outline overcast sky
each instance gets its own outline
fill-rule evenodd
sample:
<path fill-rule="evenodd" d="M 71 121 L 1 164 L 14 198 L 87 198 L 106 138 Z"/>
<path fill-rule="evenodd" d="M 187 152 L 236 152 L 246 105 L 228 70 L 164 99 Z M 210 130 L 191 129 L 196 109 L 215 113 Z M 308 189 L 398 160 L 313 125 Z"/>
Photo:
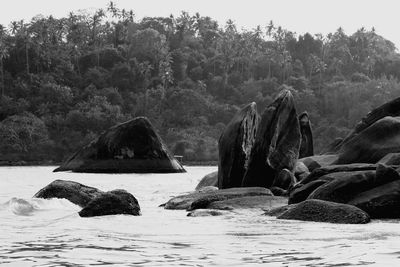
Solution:
<path fill-rule="evenodd" d="M 300 34 L 307 32 L 324 34 L 335 31 L 338 27 L 342 26 L 348 35 L 363 26 L 368 29 L 375 27 L 377 33 L 392 41 L 400 49 L 400 0 L 328 0 L 219 0 L 113 0 L 119 8 L 133 9 L 137 19 L 147 16 L 169 16 L 170 14 L 179 15 L 182 10 L 187 11 L 192 14 L 198 12 L 204 16 L 209 16 L 217 20 L 222 25 L 229 18 L 235 21 L 239 28 L 251 29 L 258 25 L 265 26 L 271 19 L 276 24 Z M 93 8 L 105 8 L 109 0 L 64 0 L 60 1 L 52 0 L 0 0 L 0 24 L 7 25 L 12 21 L 23 19 L 28 20 L 37 14 L 50 15 L 57 17 L 65 16 L 71 11 Z"/>

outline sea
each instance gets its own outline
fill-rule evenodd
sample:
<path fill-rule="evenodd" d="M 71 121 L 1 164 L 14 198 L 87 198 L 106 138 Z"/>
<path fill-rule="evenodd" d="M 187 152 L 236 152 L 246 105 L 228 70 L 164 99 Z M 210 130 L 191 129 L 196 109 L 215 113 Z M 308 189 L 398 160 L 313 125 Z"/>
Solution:
<path fill-rule="evenodd" d="M 166 210 L 159 206 L 173 197 L 193 190 L 203 176 L 216 170 L 216 166 L 204 167 L 194 167 L 186 166 L 187 173 L 161 174 L 90 174 L 66 172 L 52 173 L 53 167 L 39 167 L 0 167 L 0 266 L 167 266 L 400 266 L 400 220 L 376 220 L 364 225 L 348 225 L 282 220 L 263 215 L 263 210 L 240 210 L 220 216 L 208 217 L 187 217 L 187 212 L 183 210 Z M 64 199 L 36 199 L 31 196 L 55 179 L 73 180 L 106 191 L 116 189 L 125 189 L 134 195 L 140 203 L 142 216 L 117 215 L 87 218 L 82 218 L 78 216 L 79 207 Z"/>

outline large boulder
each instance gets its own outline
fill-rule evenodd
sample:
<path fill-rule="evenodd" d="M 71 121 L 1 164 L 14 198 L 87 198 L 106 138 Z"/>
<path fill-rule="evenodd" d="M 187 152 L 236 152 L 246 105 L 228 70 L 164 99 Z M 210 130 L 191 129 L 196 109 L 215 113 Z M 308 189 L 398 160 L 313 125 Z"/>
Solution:
<path fill-rule="evenodd" d="M 317 199 L 341 203 L 347 203 L 357 195 L 363 192 L 400 179 L 400 175 L 392 168 L 380 164 L 375 171 L 367 171 L 345 172 L 344 171 L 342 176 L 335 179 L 320 186 L 309 195 L 308 199 Z"/>
<path fill-rule="evenodd" d="M 387 116 L 394 117 L 400 116 L 400 97 L 399 97 L 376 108 L 370 112 L 364 117 L 361 120 L 356 126 L 354 130 L 345 138 L 340 142 L 338 142 L 330 151 L 336 151 L 340 150 L 342 146 L 351 140 L 355 138 L 362 132 L 380 120 Z"/>
<path fill-rule="evenodd" d="M 311 123 L 307 112 L 303 112 L 299 117 L 300 128 L 301 136 L 301 144 L 300 148 L 299 155 L 300 158 L 312 156 L 314 155 L 313 141 L 313 137 L 312 132 Z"/>
<path fill-rule="evenodd" d="M 258 187 L 254 187 L 248 188 L 245 187 L 241 188 L 236 188 L 222 189 L 215 191 L 201 192 L 197 191 L 175 197 L 171 199 L 163 205 L 165 209 L 190 209 L 193 202 L 197 202 L 199 206 L 204 204 L 200 203 L 206 203 L 208 204 L 214 201 L 218 201 L 241 197 L 252 196 L 271 196 L 272 194 L 270 190 L 265 188 Z"/>
<path fill-rule="evenodd" d="M 322 222 L 334 223 L 347 224 L 364 224 L 369 222 L 370 218 L 368 214 L 362 210 L 354 206 L 350 205 L 318 200 L 312 199 L 314 200 L 307 200 L 296 205 L 292 205 L 289 209 L 277 217 L 278 219 L 295 220 L 307 221 Z"/>
<path fill-rule="evenodd" d="M 138 202 L 136 198 L 131 194 L 124 190 L 120 189 L 116 189 L 111 191 L 102 193 L 89 202 L 78 214 L 82 217 L 89 217 L 109 215 L 114 215 L 121 214 L 132 215 L 136 216 L 140 215 L 140 207 Z"/>
<path fill-rule="evenodd" d="M 70 181 L 60 180 L 56 180 L 51 183 L 43 188 L 39 191 L 32 197 L 37 198 L 42 198 L 46 199 L 55 198 L 64 198 L 81 207 L 85 207 L 88 203 L 96 197 L 103 193 L 103 192 L 95 188 L 91 187 L 76 182 Z"/>
<path fill-rule="evenodd" d="M 258 124 L 259 117 L 256 108 L 256 104 L 253 102 L 242 109 L 234 116 L 221 135 L 218 143 L 219 153 L 218 176 L 218 186 L 220 189 L 236 187 L 240 187 L 242 183 L 243 177 L 247 169 L 248 162 L 250 155 L 251 149 L 253 145 Z"/>
<path fill-rule="evenodd" d="M 242 197 L 225 200 L 214 201 L 207 204 L 206 207 L 209 209 L 226 210 L 249 209 L 257 209 L 270 210 L 274 208 L 284 206 L 288 204 L 288 200 L 286 197 L 274 196 L 264 195 L 259 196 L 252 196 Z"/>
<path fill-rule="evenodd" d="M 204 187 L 213 186 L 218 186 L 218 171 L 216 171 L 209 174 L 208 174 L 202 178 L 196 187 L 195 190 L 199 190 Z"/>
<path fill-rule="evenodd" d="M 382 185 L 356 195 L 353 199 L 348 202 L 348 204 L 354 205 L 368 213 L 372 218 L 400 218 L 400 180 L 395 180 L 395 181 L 388 183 Z"/>
<path fill-rule="evenodd" d="M 162 173 L 185 172 L 184 168 L 181 165 L 169 152 L 147 118 L 143 117 L 139 117 L 124 123 L 119 124 L 110 128 L 89 144 L 79 150 L 74 154 L 64 163 L 54 171 L 67 171 L 97 173 Z"/>
<path fill-rule="evenodd" d="M 388 154 L 378 161 L 378 163 L 384 164 L 387 165 L 400 165 L 400 153 L 390 153 Z"/>
<path fill-rule="evenodd" d="M 339 157 L 335 163 L 336 164 L 363 163 L 376 163 L 383 157 L 389 153 L 393 153 L 400 152 L 400 117 L 385 117 L 373 123 L 367 128 L 350 138 L 346 142 L 342 143 L 338 152 Z"/>
<path fill-rule="evenodd" d="M 267 107 L 263 114 L 257 130 L 256 137 L 253 147 L 251 151 L 247 170 L 243 179 L 242 186 L 259 186 L 269 188 L 280 171 L 285 168 L 293 172 L 299 153 L 301 139 L 300 128 L 292 94 L 289 90 L 283 90 L 272 104 Z"/>

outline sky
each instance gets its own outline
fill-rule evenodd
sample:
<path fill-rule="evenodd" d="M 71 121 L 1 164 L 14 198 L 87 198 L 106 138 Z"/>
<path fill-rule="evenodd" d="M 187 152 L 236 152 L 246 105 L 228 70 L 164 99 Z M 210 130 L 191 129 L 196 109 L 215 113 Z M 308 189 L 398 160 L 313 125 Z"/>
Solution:
<path fill-rule="evenodd" d="M 363 27 L 367 29 L 375 28 L 377 33 L 395 43 L 397 48 L 400 48 L 400 18 L 399 13 L 400 1 L 396 0 L 292 0 L 200 0 L 194 1 L 190 0 L 113 0 L 117 7 L 134 10 L 136 19 L 140 19 L 146 16 L 160 16 L 179 15 L 182 10 L 194 15 L 197 11 L 203 16 L 209 16 L 218 21 L 221 26 L 230 18 L 237 24 L 238 28 L 253 29 L 258 25 L 265 26 L 271 19 L 275 25 L 279 25 L 298 34 L 309 32 L 313 34 L 319 33 L 326 34 L 334 31 L 341 26 L 348 35 Z M 7 25 L 14 20 L 29 20 L 36 15 L 41 14 L 46 16 L 51 15 L 58 17 L 66 16 L 71 11 L 76 11 L 82 9 L 88 9 L 105 8 L 110 0 L 65 0 L 61 1 L 51 0 L 0 0 L 0 24 Z"/>

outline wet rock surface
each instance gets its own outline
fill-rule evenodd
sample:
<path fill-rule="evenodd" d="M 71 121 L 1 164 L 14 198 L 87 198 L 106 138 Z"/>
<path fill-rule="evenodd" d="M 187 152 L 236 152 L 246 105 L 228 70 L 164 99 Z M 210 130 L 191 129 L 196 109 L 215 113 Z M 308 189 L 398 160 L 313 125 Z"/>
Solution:
<path fill-rule="evenodd" d="M 314 155 L 313 138 L 311 123 L 307 112 L 303 112 L 303 113 L 299 115 L 299 119 L 301 136 L 301 144 L 299 152 L 299 156 L 300 158 L 312 156 Z"/>

